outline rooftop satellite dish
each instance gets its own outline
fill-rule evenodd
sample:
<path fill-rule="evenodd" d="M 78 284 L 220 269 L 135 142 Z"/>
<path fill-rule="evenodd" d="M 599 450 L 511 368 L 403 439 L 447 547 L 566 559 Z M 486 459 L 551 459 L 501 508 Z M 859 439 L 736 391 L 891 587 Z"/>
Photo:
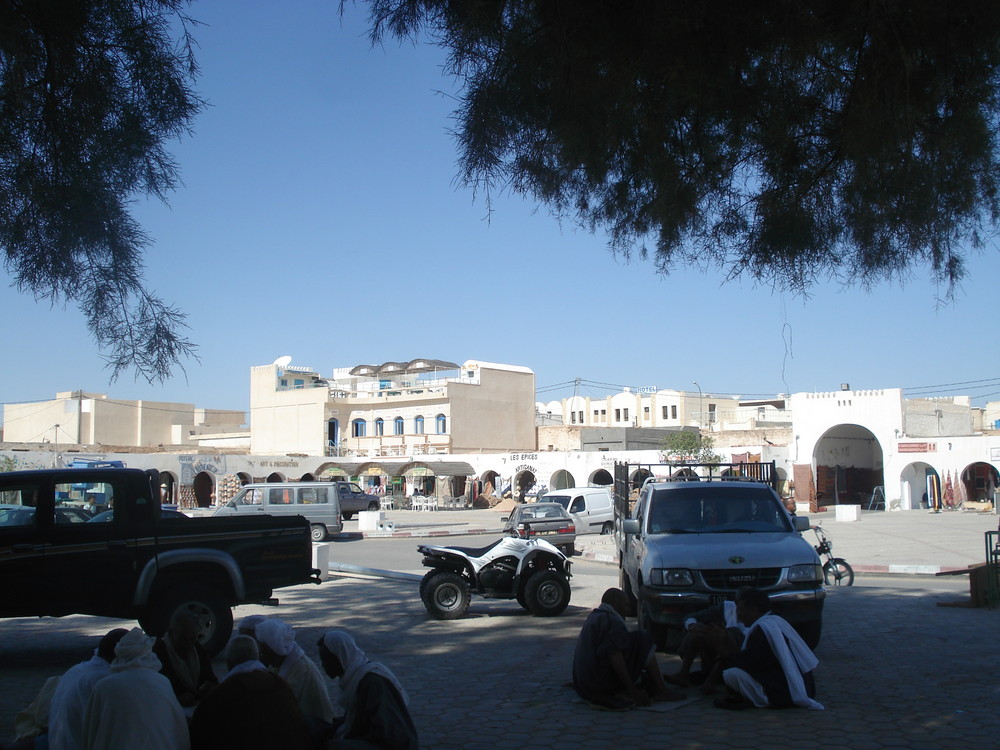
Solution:
<path fill-rule="evenodd" d="M 273 363 L 275 365 L 282 368 L 286 367 L 292 362 L 292 357 L 288 355 L 284 355 L 277 358 Z"/>

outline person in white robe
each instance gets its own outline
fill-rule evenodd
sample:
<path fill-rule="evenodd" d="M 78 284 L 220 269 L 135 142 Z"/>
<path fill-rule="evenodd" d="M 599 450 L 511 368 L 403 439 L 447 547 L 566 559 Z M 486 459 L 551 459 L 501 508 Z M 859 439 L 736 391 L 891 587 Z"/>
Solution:
<path fill-rule="evenodd" d="M 83 732 L 85 715 L 94 686 L 98 681 L 111 674 L 111 663 L 115 657 L 115 646 L 128 631 L 122 628 L 116 628 L 107 633 L 101 640 L 91 659 L 80 663 L 69 669 L 61 678 L 52 699 L 49 717 L 49 749 L 54 750 L 84 750 Z"/>
<path fill-rule="evenodd" d="M 289 684 L 303 714 L 320 719 L 328 724 L 334 720 L 334 710 L 323 673 L 296 642 L 292 627 L 283 621 L 275 618 L 259 623 L 256 629 L 256 639 L 260 646 L 260 660 Z"/>
<path fill-rule="evenodd" d="M 134 628 L 117 643 L 110 675 L 98 681 L 93 689 L 84 721 L 84 749 L 92 750 L 191 750 L 187 721 L 168 679 L 159 673 L 160 661 L 152 652 L 154 640 L 138 628 Z"/>

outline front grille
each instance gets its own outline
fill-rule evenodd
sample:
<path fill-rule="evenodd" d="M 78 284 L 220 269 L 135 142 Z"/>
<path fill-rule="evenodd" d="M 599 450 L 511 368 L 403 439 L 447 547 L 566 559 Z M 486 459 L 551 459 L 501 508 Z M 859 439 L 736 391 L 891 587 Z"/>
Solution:
<path fill-rule="evenodd" d="M 765 568 L 761 569 L 728 569 L 706 570 L 700 571 L 707 587 L 719 590 L 734 590 L 742 586 L 752 586 L 758 588 L 767 588 L 775 586 L 780 579 L 782 568 Z"/>

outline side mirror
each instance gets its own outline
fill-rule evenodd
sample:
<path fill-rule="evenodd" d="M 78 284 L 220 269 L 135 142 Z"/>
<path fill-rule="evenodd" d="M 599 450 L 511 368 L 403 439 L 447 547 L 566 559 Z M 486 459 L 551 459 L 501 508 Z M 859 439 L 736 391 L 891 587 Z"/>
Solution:
<path fill-rule="evenodd" d="M 808 517 L 800 516 L 794 516 L 793 519 L 794 529 L 797 531 L 808 531 L 811 527 Z"/>
<path fill-rule="evenodd" d="M 641 527 L 641 522 L 637 519 L 625 519 L 622 524 L 622 531 L 626 534 L 636 535 L 640 533 Z"/>
<path fill-rule="evenodd" d="M 509 522 L 510 518 L 509 516 L 508 516 L 500 518 L 501 522 L 505 523 Z"/>

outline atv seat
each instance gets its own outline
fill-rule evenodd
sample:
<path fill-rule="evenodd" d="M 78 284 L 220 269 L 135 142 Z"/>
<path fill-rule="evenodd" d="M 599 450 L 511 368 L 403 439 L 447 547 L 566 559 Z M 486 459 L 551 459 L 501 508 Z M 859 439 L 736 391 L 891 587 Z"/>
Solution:
<path fill-rule="evenodd" d="M 503 539 L 499 539 L 484 547 L 480 548 L 456 547 L 449 547 L 472 558 L 476 558 L 481 557 L 500 543 Z"/>

